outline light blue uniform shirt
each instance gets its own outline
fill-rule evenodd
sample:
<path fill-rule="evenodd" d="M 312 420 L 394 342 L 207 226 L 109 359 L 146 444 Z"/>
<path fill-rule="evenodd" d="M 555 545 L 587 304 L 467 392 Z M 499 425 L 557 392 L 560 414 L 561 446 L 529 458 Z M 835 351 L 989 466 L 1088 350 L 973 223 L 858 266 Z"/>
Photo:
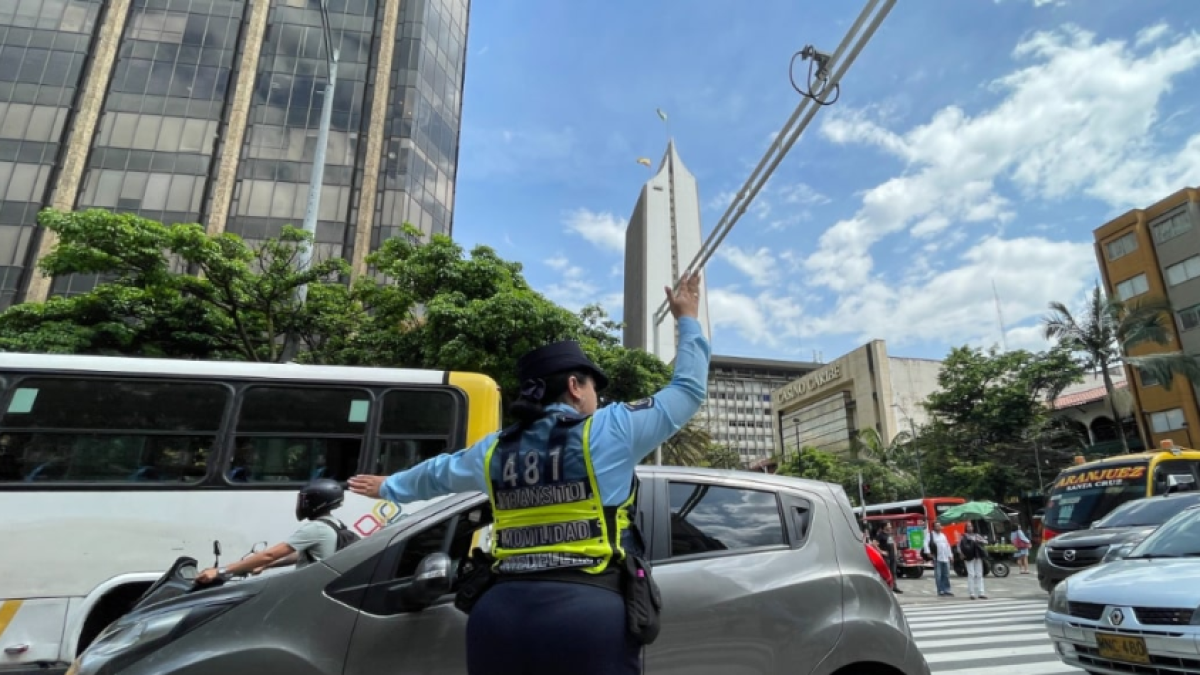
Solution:
<path fill-rule="evenodd" d="M 710 346 L 695 318 L 685 317 L 679 320 L 679 340 L 672 381 L 649 399 L 633 403 L 614 403 L 598 410 L 593 416 L 590 440 L 591 455 L 603 504 L 607 506 L 619 506 L 628 496 L 634 469 L 640 461 L 684 426 L 699 409 L 706 396 L 710 354 Z M 488 473 L 484 465 L 486 453 L 499 435 L 499 431 L 488 435 L 469 447 L 451 454 L 439 455 L 389 477 L 381 487 L 381 497 L 402 504 L 460 492 L 488 492 Z M 559 403 L 547 406 L 547 410 L 576 413 L 569 405 Z"/>

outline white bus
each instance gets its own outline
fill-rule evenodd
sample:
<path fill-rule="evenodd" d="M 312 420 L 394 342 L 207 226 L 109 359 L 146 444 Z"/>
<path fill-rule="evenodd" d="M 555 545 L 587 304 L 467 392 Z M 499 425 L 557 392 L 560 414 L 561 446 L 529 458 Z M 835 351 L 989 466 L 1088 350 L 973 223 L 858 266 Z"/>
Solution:
<path fill-rule="evenodd" d="M 212 563 L 213 540 L 220 540 L 225 561 L 238 559 L 258 544 L 282 541 L 295 529 L 295 491 L 312 478 L 327 477 L 342 481 L 357 473 L 392 473 L 437 454 L 461 448 L 501 426 L 501 396 L 496 382 L 484 375 L 443 371 L 0 353 L 0 644 L 0 673 L 44 666 L 63 668 L 180 556 L 192 556 L 204 567 Z M 334 515 L 366 537 L 402 516 L 397 505 L 347 494 L 346 503 Z"/>

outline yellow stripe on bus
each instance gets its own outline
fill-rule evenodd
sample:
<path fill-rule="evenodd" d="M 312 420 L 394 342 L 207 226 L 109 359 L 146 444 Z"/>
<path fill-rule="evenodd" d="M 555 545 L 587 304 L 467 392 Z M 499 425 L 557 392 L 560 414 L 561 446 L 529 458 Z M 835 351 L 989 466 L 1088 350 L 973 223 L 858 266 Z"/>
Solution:
<path fill-rule="evenodd" d="M 4 635 L 3 634 L 19 610 L 23 603 L 21 600 L 9 600 L 0 603 L 0 635 Z"/>
<path fill-rule="evenodd" d="M 488 434 L 501 429 L 501 396 L 497 383 L 491 378 L 482 374 L 452 371 L 448 375 L 448 384 L 460 388 L 469 398 L 466 440 L 465 446 L 473 444 Z"/>

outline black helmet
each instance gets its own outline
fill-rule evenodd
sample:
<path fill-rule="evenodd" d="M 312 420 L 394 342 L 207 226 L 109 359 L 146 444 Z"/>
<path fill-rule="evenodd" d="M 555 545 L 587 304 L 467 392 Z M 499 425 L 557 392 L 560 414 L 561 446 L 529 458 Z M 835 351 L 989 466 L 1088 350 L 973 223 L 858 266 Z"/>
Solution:
<path fill-rule="evenodd" d="M 298 493 L 295 513 L 297 520 L 305 520 L 332 510 L 340 506 L 344 500 L 344 490 L 341 484 L 331 479 L 317 479 L 304 486 Z"/>

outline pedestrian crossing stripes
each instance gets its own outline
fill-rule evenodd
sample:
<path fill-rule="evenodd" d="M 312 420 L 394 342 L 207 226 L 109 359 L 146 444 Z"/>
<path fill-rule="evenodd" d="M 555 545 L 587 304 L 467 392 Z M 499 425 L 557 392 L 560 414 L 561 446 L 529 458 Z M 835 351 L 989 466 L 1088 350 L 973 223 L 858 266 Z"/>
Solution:
<path fill-rule="evenodd" d="M 993 600 L 967 601 L 945 600 L 933 603 L 904 606 L 904 612 L 917 644 L 934 675 L 990 675 L 1003 672 L 1012 675 L 1082 675 L 1083 671 L 1063 664 L 1057 656 L 1044 626 L 1046 600 Z"/>

